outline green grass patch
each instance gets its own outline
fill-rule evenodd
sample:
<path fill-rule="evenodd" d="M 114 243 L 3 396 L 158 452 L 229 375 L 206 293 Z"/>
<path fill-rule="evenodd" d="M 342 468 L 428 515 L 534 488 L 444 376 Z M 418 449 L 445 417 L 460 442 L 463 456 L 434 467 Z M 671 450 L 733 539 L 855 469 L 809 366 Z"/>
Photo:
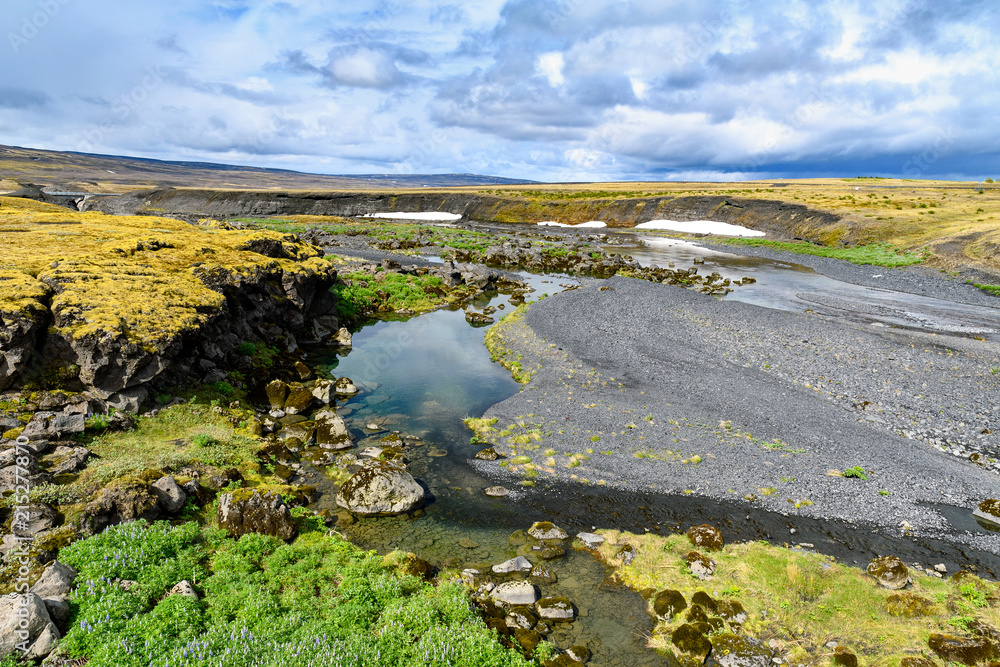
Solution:
<path fill-rule="evenodd" d="M 692 595 L 702 589 L 715 599 L 740 602 L 748 615 L 740 633 L 778 643 L 778 650 L 789 664 L 830 665 L 829 641 L 836 641 L 864 659 L 863 665 L 897 666 L 902 657 L 927 654 L 930 633 L 955 633 L 949 618 L 975 619 L 996 628 L 1000 622 L 1000 608 L 991 603 L 1000 592 L 1000 585 L 967 574 L 958 582 L 910 571 L 915 582 L 904 591 L 883 590 L 862 568 L 845 566 L 824 555 L 778 547 L 760 541 L 726 545 L 722 550 L 708 554 L 717 566 L 711 581 L 703 582 L 690 575 L 684 558 L 693 547 L 685 535 L 632 534 L 618 531 L 599 531 L 607 540 L 599 549 L 600 558 L 618 570 L 614 577 L 635 590 L 678 589 L 690 604 Z M 656 622 L 649 644 L 663 651 L 673 650 L 670 633 L 685 621 L 683 613 L 673 619 Z M 639 555 L 626 567 L 614 556 L 625 542 L 634 546 Z"/>
<path fill-rule="evenodd" d="M 992 284 L 988 284 L 972 283 L 975 287 L 979 289 L 987 292 L 996 296 L 1000 296 L 1000 285 Z"/>
<path fill-rule="evenodd" d="M 59 559 L 78 569 L 78 589 L 71 598 L 72 619 L 59 649 L 73 659 L 86 660 L 89 667 L 145 667 L 152 665 L 304 667 L 308 665 L 366 666 L 371 665 L 448 665 L 519 667 L 531 664 L 518 654 L 501 646 L 470 606 L 464 587 L 454 582 L 433 586 L 403 572 L 406 559 L 359 549 L 336 535 L 307 531 L 292 544 L 254 533 L 232 541 L 220 531 L 190 522 L 173 527 L 163 522 L 150 525 L 140 521 L 115 527 L 63 549 Z M 203 597 L 163 596 L 180 580 L 192 581 Z M 127 590 L 115 582 L 120 579 L 138 582 Z"/>
<path fill-rule="evenodd" d="M 885 243 L 876 243 L 843 248 L 816 245 L 806 242 L 785 242 L 754 238 L 731 238 L 718 240 L 719 242 L 753 247 L 762 247 L 802 254 L 834 258 L 860 265 L 876 265 L 890 268 L 918 264 L 926 261 L 924 256 L 899 249 Z"/>
<path fill-rule="evenodd" d="M 405 274 L 379 272 L 373 275 L 365 272 L 353 272 L 342 275 L 343 284 L 336 285 L 331 289 L 338 296 L 338 312 L 345 319 L 354 321 L 381 313 L 405 310 L 420 312 L 431 310 L 447 302 L 447 295 L 441 278 L 434 276 L 416 276 Z"/>

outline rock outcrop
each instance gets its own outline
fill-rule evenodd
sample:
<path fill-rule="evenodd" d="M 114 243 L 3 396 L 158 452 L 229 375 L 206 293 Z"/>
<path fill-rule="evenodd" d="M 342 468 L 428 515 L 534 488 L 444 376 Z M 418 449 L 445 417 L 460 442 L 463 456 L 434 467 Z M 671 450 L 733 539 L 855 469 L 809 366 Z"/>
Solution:
<path fill-rule="evenodd" d="M 340 328 L 336 315 L 336 299 L 330 291 L 337 273 L 319 249 L 292 236 L 268 231 L 238 231 L 221 224 L 212 229 L 168 218 L 85 215 L 37 205 L 25 211 L 18 234 L 11 234 L 0 273 L 0 389 L 14 387 L 36 376 L 58 376 L 64 387 L 85 392 L 112 408 L 136 412 L 157 379 L 187 377 L 200 381 L 213 378 L 217 367 L 238 367 L 240 344 L 259 340 L 274 345 L 298 335 L 310 336 L 311 324 L 319 322 L 332 333 Z M 34 427 L 40 436 L 82 431 L 85 414 L 57 415 Z M 14 222 L 0 221 L 0 233 Z M 31 224 L 36 216 L 46 224 Z"/>
<path fill-rule="evenodd" d="M 259 533 L 278 537 L 287 541 L 296 534 L 296 526 L 285 503 L 279 496 L 269 493 L 262 494 L 257 490 L 241 489 L 236 491 L 223 494 L 220 498 L 217 514 L 218 524 L 235 538 L 248 533 Z"/>

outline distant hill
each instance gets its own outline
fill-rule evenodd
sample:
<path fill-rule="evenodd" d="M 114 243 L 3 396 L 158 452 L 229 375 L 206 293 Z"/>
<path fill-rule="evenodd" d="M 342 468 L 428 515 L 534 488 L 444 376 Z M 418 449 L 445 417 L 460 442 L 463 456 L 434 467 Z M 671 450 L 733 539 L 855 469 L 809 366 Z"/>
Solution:
<path fill-rule="evenodd" d="M 153 159 L 43 150 L 0 145 L 0 193 L 18 190 L 24 184 L 35 184 L 49 191 L 109 193 L 156 187 L 181 187 L 296 190 L 446 187 L 523 184 L 536 183 L 531 181 L 471 174 L 439 174 L 417 175 L 382 174 L 358 175 L 321 175 L 285 170 L 210 163 L 161 161 Z"/>

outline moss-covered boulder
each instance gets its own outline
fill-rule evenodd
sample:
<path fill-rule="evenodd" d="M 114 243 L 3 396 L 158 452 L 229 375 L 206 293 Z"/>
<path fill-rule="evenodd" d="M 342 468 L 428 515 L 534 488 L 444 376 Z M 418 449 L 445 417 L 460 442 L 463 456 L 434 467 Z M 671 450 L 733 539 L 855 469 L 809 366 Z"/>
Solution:
<path fill-rule="evenodd" d="M 384 516 L 404 514 L 422 507 L 425 497 L 425 492 L 403 465 L 395 462 L 373 460 L 365 463 L 363 467 L 343 484 L 338 491 L 336 500 L 338 505 L 356 514 L 367 516 Z"/>
<path fill-rule="evenodd" d="M 668 589 L 657 592 L 652 599 L 652 603 L 654 614 L 659 618 L 669 621 L 677 614 L 687 608 L 687 603 L 684 597 L 679 591 L 671 589 Z"/>
<path fill-rule="evenodd" d="M 315 442 L 320 448 L 336 451 L 348 449 L 354 446 L 354 440 L 343 418 L 328 409 L 323 409 L 315 417 Z"/>
<path fill-rule="evenodd" d="M 699 605 L 707 612 L 711 614 L 717 614 L 718 610 L 718 605 L 716 600 L 703 591 L 697 591 L 692 596 L 691 601 L 692 605 Z"/>
<path fill-rule="evenodd" d="M 719 530 L 709 524 L 703 524 L 691 527 L 687 532 L 687 537 L 695 547 L 709 551 L 716 551 L 722 549 L 724 542 L 722 534 Z"/>
<path fill-rule="evenodd" d="M 108 526 L 138 519 L 152 521 L 160 517 L 158 498 L 150 489 L 147 482 L 137 477 L 126 477 L 115 481 L 104 488 L 96 499 L 86 505 L 84 511 L 86 518 L 82 527 L 85 533 L 98 533 Z"/>
<path fill-rule="evenodd" d="M 288 384 L 282 380 L 276 379 L 268 383 L 265 387 L 265 393 L 268 400 L 269 404 L 272 409 L 283 409 L 288 395 Z"/>
<path fill-rule="evenodd" d="M 568 533 L 551 522 L 545 521 L 540 522 L 535 522 L 527 531 L 528 535 L 539 540 L 564 540 L 569 537 Z"/>
<path fill-rule="evenodd" d="M 939 665 L 934 661 L 928 658 L 917 656 L 908 656 L 901 659 L 900 663 L 900 667 L 939 667 Z"/>
<path fill-rule="evenodd" d="M 688 654 L 700 660 L 704 660 L 712 650 L 712 645 L 708 638 L 692 624 L 685 623 L 681 625 L 672 632 L 671 637 L 671 641 L 676 648 L 682 652 Z"/>
<path fill-rule="evenodd" d="M 312 405 L 315 399 L 312 392 L 312 389 L 299 383 L 292 383 L 289 387 L 289 391 L 284 403 L 283 410 L 290 415 L 295 415 L 307 412 Z"/>
<path fill-rule="evenodd" d="M 909 581 L 909 571 L 899 558 L 892 556 L 881 556 L 872 560 L 867 567 L 868 574 L 872 576 L 881 587 L 893 590 L 897 590 L 906 587 Z"/>
<path fill-rule="evenodd" d="M 218 524 L 232 536 L 237 537 L 250 533 L 257 533 L 274 536 L 287 540 L 292 538 L 296 532 L 296 526 L 285 503 L 279 495 L 269 492 L 263 494 L 257 489 L 239 489 L 220 496 L 217 514 Z"/>
<path fill-rule="evenodd" d="M 947 662 L 959 662 L 967 665 L 971 665 L 993 659 L 998 655 L 997 648 L 989 639 L 982 637 L 960 637 L 944 634 L 931 634 L 928 641 L 929 648 Z"/>
<path fill-rule="evenodd" d="M 858 667 L 858 660 L 855 653 L 845 646 L 837 646 L 834 648 L 833 663 L 841 667 Z"/>
<path fill-rule="evenodd" d="M 539 617 L 548 620 L 571 621 L 575 616 L 575 610 L 573 604 L 566 597 L 546 597 L 538 600 L 535 605 Z"/>
<path fill-rule="evenodd" d="M 706 579 L 715 573 L 716 563 L 706 556 L 696 551 L 691 551 L 686 555 L 685 560 L 689 570 L 692 574 L 700 579 Z"/>
<path fill-rule="evenodd" d="M 933 615 L 936 611 L 936 606 L 932 601 L 918 595 L 909 593 L 890 595 L 886 600 L 886 610 L 890 615 L 910 618 Z"/>

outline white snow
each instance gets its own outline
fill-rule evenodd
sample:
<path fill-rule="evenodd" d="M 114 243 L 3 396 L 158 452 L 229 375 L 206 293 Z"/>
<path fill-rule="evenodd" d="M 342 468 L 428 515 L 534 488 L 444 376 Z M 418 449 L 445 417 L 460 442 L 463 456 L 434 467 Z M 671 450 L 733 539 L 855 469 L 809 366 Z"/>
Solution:
<path fill-rule="evenodd" d="M 696 233 L 735 236 L 753 237 L 766 236 L 764 232 L 726 223 L 707 220 L 687 221 L 677 221 L 661 219 L 638 224 L 635 229 L 658 229 L 689 233 Z"/>
<path fill-rule="evenodd" d="M 448 213 L 444 212 L 390 212 L 386 213 L 378 213 L 362 216 L 363 217 L 429 221 L 456 221 L 462 218 L 461 214 Z"/>
<path fill-rule="evenodd" d="M 605 222 L 593 220 L 575 225 L 553 221 L 541 221 L 536 224 L 542 226 L 573 227 L 580 228 L 603 228 L 607 226 Z"/>

